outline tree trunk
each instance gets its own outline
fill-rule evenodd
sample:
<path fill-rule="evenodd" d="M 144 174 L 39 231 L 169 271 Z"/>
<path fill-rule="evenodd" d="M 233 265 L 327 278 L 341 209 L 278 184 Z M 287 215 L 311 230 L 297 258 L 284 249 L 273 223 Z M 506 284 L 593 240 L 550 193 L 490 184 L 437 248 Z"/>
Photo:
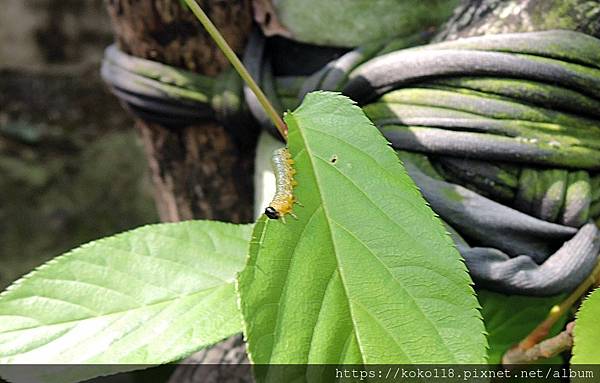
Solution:
<path fill-rule="evenodd" d="M 155 189 L 155 197 L 160 216 L 163 221 L 178 221 L 190 219 L 209 219 L 236 222 L 248 222 L 252 220 L 252 189 L 253 153 L 257 134 L 249 127 L 239 127 L 243 139 L 235 139 L 232 134 L 214 121 L 209 121 L 203 124 L 172 129 L 138 120 L 136 125 L 143 139 Z M 227 61 L 189 10 L 185 9 L 178 0 L 107 0 L 107 7 L 112 20 L 116 38 L 122 50 L 136 56 L 191 70 L 205 75 L 214 76 L 228 66 Z M 236 52 L 242 51 L 252 25 L 251 0 L 222 1 L 216 0 L 205 0 L 199 2 Z"/>
<path fill-rule="evenodd" d="M 151 171 L 155 192 L 155 198 L 161 220 L 170 222 L 191 219 L 223 220 L 237 223 L 250 222 L 253 218 L 253 196 L 252 179 L 254 154 L 257 132 L 249 126 L 241 126 L 235 134 L 221 126 L 215 121 L 174 129 L 136 119 L 135 124 L 142 137 Z M 122 50 L 138 57 L 146 58 L 211 76 L 215 76 L 228 66 L 228 62 L 189 10 L 184 8 L 179 0 L 105 0 L 112 21 L 116 39 Z M 236 52 L 242 51 L 252 26 L 251 0 L 199 0 L 200 4 Z M 191 362 L 206 363 L 247 363 L 245 348 L 240 336 L 236 336 L 221 344 L 193 356 Z M 213 366 L 210 371 L 210 381 L 250 381 L 249 369 L 239 369 L 232 373 L 231 368 L 226 366 Z M 180 383 L 198 381 L 199 375 L 193 373 L 192 365 L 178 367 L 171 380 Z"/>
<path fill-rule="evenodd" d="M 453 40 L 464 37 L 492 34 L 560 29 L 573 30 L 600 37 L 600 2 L 585 0 L 463 0 L 452 17 L 436 36 L 435 41 Z"/>

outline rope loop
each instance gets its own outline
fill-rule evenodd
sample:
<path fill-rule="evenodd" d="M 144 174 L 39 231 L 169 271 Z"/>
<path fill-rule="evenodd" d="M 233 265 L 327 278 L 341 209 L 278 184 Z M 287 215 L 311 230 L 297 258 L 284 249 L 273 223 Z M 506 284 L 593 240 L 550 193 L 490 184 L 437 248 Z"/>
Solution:
<path fill-rule="evenodd" d="M 356 101 L 398 152 L 409 173 L 433 209 L 446 224 L 476 284 L 499 292 L 542 296 L 569 292 L 591 272 L 600 251 L 600 125 L 600 40 L 575 31 L 554 30 L 548 31 L 483 36 L 426 45 L 429 35 L 422 34 L 376 42 L 350 50 L 304 46 L 288 42 L 292 55 L 287 53 L 285 39 L 266 39 L 258 32 L 252 33 L 244 57 L 244 64 L 279 111 L 295 108 L 307 93 L 314 90 L 340 91 Z M 251 92 L 241 84 L 237 75 L 229 71 L 214 79 L 127 55 L 111 45 L 106 52 L 101 74 L 114 92 L 138 117 L 174 127 L 212 118 L 238 128 L 250 121 L 249 112 L 265 129 L 274 130 Z M 320 67 L 307 75 L 307 67 Z"/>

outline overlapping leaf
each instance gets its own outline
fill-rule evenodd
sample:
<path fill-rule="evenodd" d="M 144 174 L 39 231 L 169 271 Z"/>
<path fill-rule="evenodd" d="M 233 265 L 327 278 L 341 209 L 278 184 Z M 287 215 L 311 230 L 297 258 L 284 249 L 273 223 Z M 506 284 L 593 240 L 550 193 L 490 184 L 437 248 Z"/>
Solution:
<path fill-rule="evenodd" d="M 574 339 L 573 356 L 571 360 L 571 364 L 600 364 L 600 352 L 598 346 L 600 342 L 600 289 L 597 289 L 585 299 L 577 314 L 574 331 Z"/>
<path fill-rule="evenodd" d="M 238 280 L 250 356 L 255 363 L 480 363 L 486 359 L 484 331 L 466 269 L 443 226 L 431 211 L 385 140 L 357 106 L 339 94 L 319 92 L 309 94 L 298 109 L 285 117 L 289 128 L 289 147 L 296 164 L 298 186 L 295 193 L 302 206 L 294 209 L 300 220 L 287 219 L 287 223 L 261 218 L 255 227 L 248 263 Z"/>
<path fill-rule="evenodd" d="M 113 366 L 120 363 L 135 364 L 158 364 L 178 359 L 240 331 L 241 319 L 237 306 L 233 281 L 237 272 L 243 267 L 251 227 L 213 222 L 192 221 L 183 223 L 152 225 L 90 243 L 55 259 L 14 284 L 0 296 L 0 364 L 18 363 L 23 364 L 113 364 L 112 369 L 82 369 L 75 373 L 65 368 L 57 370 L 58 375 L 45 380 L 64 383 L 115 370 L 131 368 Z"/>
<path fill-rule="evenodd" d="M 525 338 L 539 323 L 543 321 L 552 307 L 563 299 L 563 295 L 548 297 L 533 297 L 514 295 L 506 295 L 478 289 L 477 295 L 482 308 L 482 313 L 488 337 L 489 348 L 488 353 L 488 364 L 500 364 L 504 353 L 510 348 Z M 558 333 L 565 323 L 564 317 L 552 328 L 551 335 Z M 553 358 L 545 362 L 561 364 L 561 360 Z"/>

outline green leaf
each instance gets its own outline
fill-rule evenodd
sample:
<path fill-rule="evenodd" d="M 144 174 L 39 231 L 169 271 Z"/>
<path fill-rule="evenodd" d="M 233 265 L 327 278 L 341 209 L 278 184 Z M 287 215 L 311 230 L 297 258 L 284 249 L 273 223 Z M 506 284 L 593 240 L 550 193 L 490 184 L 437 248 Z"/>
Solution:
<path fill-rule="evenodd" d="M 240 331 L 241 323 L 233 282 L 238 271 L 243 267 L 251 226 L 202 221 L 151 225 L 90 243 L 54 259 L 15 283 L 0 295 L 0 364 L 18 363 L 71 364 L 159 364 L 177 360 Z M 61 383 L 92 377 L 72 375 L 64 370 Z M 89 369 L 82 371 L 83 375 L 91 373 Z"/>
<path fill-rule="evenodd" d="M 564 300 L 564 295 L 549 297 L 532 297 L 513 295 L 506 295 L 478 289 L 477 295 L 482 308 L 482 313 L 488 337 L 489 348 L 488 353 L 488 364 L 499 364 L 505 352 L 510 348 L 525 338 L 539 323 L 543 321 L 552 307 Z M 552 328 L 550 336 L 557 334 L 564 325 L 565 317 Z M 560 359 L 553 358 L 545 362 L 561 363 Z"/>
<path fill-rule="evenodd" d="M 430 0 L 425 2 L 420 0 L 381 0 L 377 1 L 369 0 L 324 0 L 279 0 L 274 2 L 278 18 L 291 33 L 295 40 L 312 44 L 351 47 L 360 45 L 380 39 L 388 39 L 393 36 L 404 36 L 421 31 L 428 26 L 434 26 L 441 23 L 451 16 L 454 8 L 458 4 L 458 0 Z"/>
<path fill-rule="evenodd" d="M 577 313 L 574 331 L 574 340 L 573 355 L 571 361 L 572 364 L 600 364 L 600 352 L 598 346 L 600 342 L 600 289 L 597 289 L 586 298 Z"/>
<path fill-rule="evenodd" d="M 295 161 L 297 187 L 294 193 L 303 206 L 293 208 L 300 220 L 268 220 L 263 216 L 255 226 L 248 264 L 237 280 L 250 357 L 256 363 L 481 363 L 486 359 L 484 330 L 466 268 L 441 223 L 427 205 L 388 144 L 359 108 L 347 98 L 335 93 L 318 92 L 309 94 L 297 110 L 286 116 L 289 133 L 289 149 Z"/>

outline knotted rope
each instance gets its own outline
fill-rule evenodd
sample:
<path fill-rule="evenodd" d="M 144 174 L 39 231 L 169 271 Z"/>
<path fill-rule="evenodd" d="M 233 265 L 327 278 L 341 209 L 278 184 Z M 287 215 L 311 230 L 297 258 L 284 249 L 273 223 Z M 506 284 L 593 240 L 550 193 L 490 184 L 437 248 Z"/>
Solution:
<path fill-rule="evenodd" d="M 270 49 L 267 41 L 258 33 L 251 36 L 244 60 L 250 72 L 280 111 L 295 108 L 305 94 L 313 90 L 339 90 L 356 101 L 397 150 L 409 173 L 433 209 L 444 221 L 477 284 L 496 291 L 530 295 L 552 295 L 572 290 L 591 272 L 600 248 L 600 237 L 596 223 L 600 218 L 600 40 L 577 32 L 564 30 L 486 36 L 414 47 L 425 39 L 424 35 L 375 43 L 352 50 L 322 51 L 301 48 L 292 56 Z M 248 118 L 248 109 L 265 128 L 271 126 L 254 97 L 232 72 L 225 72 L 216 80 L 150 61 L 131 57 L 111 46 L 106 52 L 102 73 L 114 93 L 122 99 L 134 113 L 148 120 L 173 126 L 190 124 L 205 119 L 217 118 L 232 128 Z M 312 62 L 323 62 L 322 68 L 307 76 L 302 65 L 304 53 L 313 55 Z"/>

